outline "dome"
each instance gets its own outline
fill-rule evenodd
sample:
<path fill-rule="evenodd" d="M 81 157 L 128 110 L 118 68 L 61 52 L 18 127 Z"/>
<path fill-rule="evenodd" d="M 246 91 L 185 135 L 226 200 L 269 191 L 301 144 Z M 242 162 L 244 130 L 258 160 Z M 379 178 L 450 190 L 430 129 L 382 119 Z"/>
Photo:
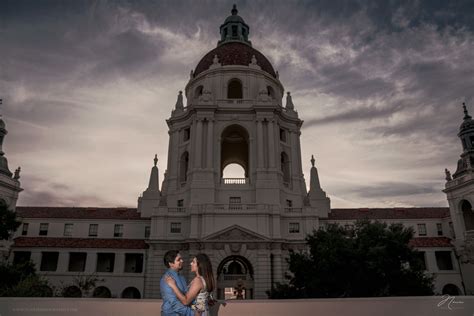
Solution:
<path fill-rule="evenodd" d="M 244 20 L 243 19 L 243 18 L 238 15 L 230 15 L 229 18 L 228 16 L 224 22 L 224 24 L 233 22 L 237 23 L 241 23 L 245 24 Z"/>
<path fill-rule="evenodd" d="M 213 63 L 214 56 L 217 55 L 219 62 L 222 66 L 233 65 L 239 65 L 248 66 L 252 60 L 252 56 L 255 56 L 257 63 L 261 68 L 264 71 L 276 78 L 276 74 L 269 60 L 261 53 L 257 50 L 246 44 L 241 42 L 226 42 L 207 53 L 200 61 L 196 67 L 194 74 L 195 76 L 204 71 L 208 70 Z"/>

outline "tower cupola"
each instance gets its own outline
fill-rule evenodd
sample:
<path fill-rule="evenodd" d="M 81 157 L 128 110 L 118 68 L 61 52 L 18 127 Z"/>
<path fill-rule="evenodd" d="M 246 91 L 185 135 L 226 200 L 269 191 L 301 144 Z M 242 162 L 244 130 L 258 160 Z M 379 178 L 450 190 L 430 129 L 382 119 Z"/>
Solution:
<path fill-rule="evenodd" d="M 220 32 L 221 38 L 218 45 L 228 42 L 234 41 L 241 42 L 247 44 L 251 46 L 251 42 L 248 40 L 249 30 L 249 26 L 245 22 L 242 17 L 238 16 L 238 11 L 235 4 L 234 4 L 229 17 L 227 17 L 223 24 L 220 27 Z"/>

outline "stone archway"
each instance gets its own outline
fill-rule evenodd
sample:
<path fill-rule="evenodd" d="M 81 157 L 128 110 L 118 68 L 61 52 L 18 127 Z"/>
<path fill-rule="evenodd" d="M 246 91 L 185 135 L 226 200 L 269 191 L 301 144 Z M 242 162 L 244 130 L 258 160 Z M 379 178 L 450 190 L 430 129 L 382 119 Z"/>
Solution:
<path fill-rule="evenodd" d="M 222 260 L 217 269 L 217 295 L 218 299 L 253 299 L 254 295 L 254 271 L 252 265 L 245 257 L 235 255 L 233 256 L 229 256 Z"/>
<path fill-rule="evenodd" d="M 226 166 L 230 164 L 237 164 L 244 169 L 244 174 L 245 178 L 249 178 L 249 135 L 246 129 L 239 125 L 235 124 L 229 126 L 225 128 L 221 135 L 221 164 L 220 169 L 221 177 L 223 176 L 223 172 Z"/>

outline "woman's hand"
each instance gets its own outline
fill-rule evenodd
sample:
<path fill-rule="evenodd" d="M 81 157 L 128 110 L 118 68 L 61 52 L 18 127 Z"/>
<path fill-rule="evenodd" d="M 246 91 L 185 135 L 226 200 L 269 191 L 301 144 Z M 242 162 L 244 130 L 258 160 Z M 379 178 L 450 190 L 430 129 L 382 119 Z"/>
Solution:
<path fill-rule="evenodd" d="M 172 287 L 175 286 L 176 286 L 176 282 L 172 277 L 168 275 L 169 276 L 166 276 L 165 280 L 168 285 Z"/>

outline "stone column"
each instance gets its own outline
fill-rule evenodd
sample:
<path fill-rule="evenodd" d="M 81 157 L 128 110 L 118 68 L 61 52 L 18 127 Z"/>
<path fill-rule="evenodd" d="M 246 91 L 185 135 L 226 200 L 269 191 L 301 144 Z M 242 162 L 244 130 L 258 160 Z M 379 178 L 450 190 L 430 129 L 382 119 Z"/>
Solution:
<path fill-rule="evenodd" d="M 202 149 L 203 151 L 202 144 L 203 133 L 202 128 L 202 123 L 203 123 L 201 119 L 197 119 L 196 139 L 196 145 L 194 153 L 195 155 L 195 168 L 201 168 L 202 166 Z"/>
<path fill-rule="evenodd" d="M 258 162 L 257 167 L 260 168 L 264 168 L 264 155 L 263 148 L 264 150 L 263 137 L 263 131 L 262 122 L 261 120 L 257 120 L 257 148 Z"/>
<path fill-rule="evenodd" d="M 213 167 L 214 158 L 213 153 L 213 136 L 214 130 L 213 125 L 213 121 L 212 119 L 208 121 L 207 132 L 207 158 L 206 156 L 207 162 L 207 168 L 212 169 Z"/>
<path fill-rule="evenodd" d="M 274 124 L 273 120 L 272 120 L 268 122 L 267 126 L 268 130 L 267 129 L 268 135 L 268 143 L 269 161 L 269 168 L 275 168 L 275 152 L 276 154 L 275 147 L 275 141 Z"/>

